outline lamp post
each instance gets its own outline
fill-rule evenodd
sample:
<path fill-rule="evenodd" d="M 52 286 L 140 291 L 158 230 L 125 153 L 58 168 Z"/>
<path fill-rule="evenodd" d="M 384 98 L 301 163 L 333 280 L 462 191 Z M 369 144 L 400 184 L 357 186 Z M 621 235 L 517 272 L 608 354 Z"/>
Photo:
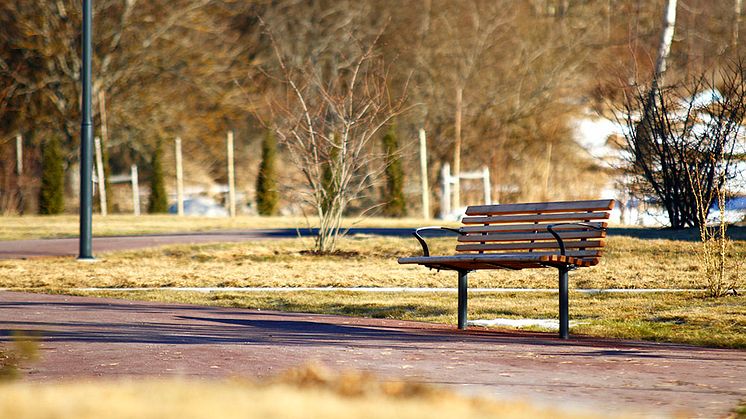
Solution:
<path fill-rule="evenodd" d="M 80 160 L 80 215 L 79 260 L 93 260 L 92 251 L 92 146 L 93 127 L 91 113 L 91 75 L 92 37 L 91 33 L 92 25 L 92 0 L 82 0 L 82 67 L 81 71 L 82 91 L 82 114 Z"/>

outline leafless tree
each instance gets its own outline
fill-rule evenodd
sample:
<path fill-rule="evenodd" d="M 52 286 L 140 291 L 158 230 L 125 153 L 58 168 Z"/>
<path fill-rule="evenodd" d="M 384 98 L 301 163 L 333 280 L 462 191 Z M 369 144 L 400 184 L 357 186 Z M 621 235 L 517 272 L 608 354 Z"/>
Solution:
<path fill-rule="evenodd" d="M 385 166 L 386 158 L 371 145 L 381 129 L 404 110 L 405 97 L 391 98 L 388 85 L 388 69 L 374 50 L 378 36 L 366 45 L 359 42 L 353 56 L 340 57 L 339 62 L 347 62 L 322 76 L 312 61 L 291 67 L 277 43 L 272 40 L 281 74 L 280 79 L 284 87 L 283 102 L 276 101 L 271 104 L 272 123 L 280 141 L 287 149 L 295 166 L 303 175 L 308 190 L 302 191 L 304 200 L 314 207 L 319 223 L 319 230 L 316 237 L 315 250 L 320 253 L 334 252 L 341 229 L 341 218 L 347 206 L 378 178 Z"/>
<path fill-rule="evenodd" d="M 627 132 L 626 136 L 633 173 L 642 179 L 648 193 L 653 196 L 667 211 L 671 227 L 678 228 L 697 226 L 704 222 L 707 214 L 701 214 L 701 208 L 709 209 L 717 191 L 732 174 L 735 149 L 746 113 L 746 86 L 743 78 L 746 70 L 743 61 L 739 61 L 719 72 L 720 83 L 704 74 L 675 86 L 657 87 L 655 97 L 650 95 L 650 86 L 638 88 L 636 92 L 628 96 L 624 111 Z"/>

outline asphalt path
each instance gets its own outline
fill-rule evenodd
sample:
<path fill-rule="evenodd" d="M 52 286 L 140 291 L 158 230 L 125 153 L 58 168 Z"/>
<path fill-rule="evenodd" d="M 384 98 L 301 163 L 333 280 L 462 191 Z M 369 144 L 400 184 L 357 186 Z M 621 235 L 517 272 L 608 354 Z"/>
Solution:
<path fill-rule="evenodd" d="M 724 416 L 746 397 L 746 351 L 702 348 L 684 345 L 576 337 L 568 341 L 559 340 L 554 333 L 507 331 L 474 327 L 464 332 L 447 325 L 383 319 L 373 319 L 83 297 L 6 292 L 0 292 L 0 347 L 9 345 L 13 334 L 35 332 L 40 336 L 40 360 L 23 366 L 23 380 L 34 381 L 128 377 L 266 377 L 314 360 L 338 370 L 351 369 L 369 371 L 384 378 L 405 379 L 498 398 L 523 399 L 550 406 L 591 408 L 608 415 L 630 414 L 651 417 L 680 414 L 711 418 Z"/>
<path fill-rule="evenodd" d="M 275 238 L 292 238 L 302 236 L 315 236 L 317 229 L 287 229 L 255 229 L 224 231 L 198 232 L 180 233 L 93 237 L 92 242 L 94 256 L 99 253 L 155 247 L 164 245 L 254 241 Z M 4 241 L 0 241 L 0 259 L 24 259 L 40 257 L 50 257 L 75 256 L 79 254 L 79 240 L 75 238 L 64 238 L 60 239 L 43 239 Z M 348 235 L 358 235 L 362 234 L 384 236 L 409 236 L 414 229 L 408 228 L 354 228 L 349 230 Z"/>

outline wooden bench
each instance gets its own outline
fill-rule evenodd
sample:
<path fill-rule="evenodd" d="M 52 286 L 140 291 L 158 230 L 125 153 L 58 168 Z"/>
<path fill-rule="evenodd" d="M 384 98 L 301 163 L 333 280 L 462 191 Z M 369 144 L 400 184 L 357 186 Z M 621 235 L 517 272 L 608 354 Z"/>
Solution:
<path fill-rule="evenodd" d="M 588 200 L 584 201 L 574 201 L 468 206 L 461 228 L 429 227 L 418 228 L 413 234 L 422 246 L 423 256 L 399 258 L 399 264 L 417 264 L 440 270 L 454 270 L 458 272 L 458 327 L 465 330 L 467 322 L 467 276 L 469 272 L 481 269 L 504 269 L 517 270 L 531 268 L 557 268 L 559 272 L 559 334 L 562 339 L 569 338 L 568 272 L 576 268 L 593 266 L 599 263 L 605 243 L 607 220 L 614 205 L 614 200 Z M 457 255 L 443 256 L 430 255 L 429 248 L 421 233 L 428 230 L 440 230 L 458 234 Z"/>

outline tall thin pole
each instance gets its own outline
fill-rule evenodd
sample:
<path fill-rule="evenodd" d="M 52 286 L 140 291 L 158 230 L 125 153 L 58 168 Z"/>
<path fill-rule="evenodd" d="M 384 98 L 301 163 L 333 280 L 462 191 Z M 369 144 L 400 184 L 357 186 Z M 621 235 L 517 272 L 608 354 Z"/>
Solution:
<path fill-rule="evenodd" d="M 422 200 L 423 218 L 427 220 L 430 218 L 429 195 L 427 160 L 426 134 L 423 128 L 419 130 L 420 150 L 420 158 L 421 178 Z"/>
<path fill-rule="evenodd" d="M 227 149 L 228 171 L 229 204 L 229 213 L 231 217 L 235 217 L 236 213 L 235 179 L 234 164 L 234 136 L 233 131 L 229 131 L 227 135 Z"/>
<path fill-rule="evenodd" d="M 184 215 L 184 200 L 183 177 L 182 152 L 181 142 L 181 138 L 177 137 L 175 140 L 175 157 L 176 165 L 177 199 L 177 213 L 180 217 Z"/>
<path fill-rule="evenodd" d="M 98 187 L 100 203 L 100 212 L 102 216 L 107 216 L 107 201 L 105 183 L 105 177 L 103 163 L 101 140 L 99 137 L 95 137 L 95 156 L 97 173 L 98 183 Z"/>
<path fill-rule="evenodd" d="M 441 170 L 441 179 L 442 183 L 441 190 L 441 201 L 440 218 L 445 219 L 449 217 L 451 213 L 451 191 L 452 177 L 450 171 L 450 164 L 446 162 L 443 166 Z"/>
<path fill-rule="evenodd" d="M 455 126 L 455 143 L 453 161 L 454 180 L 453 195 L 453 208 L 458 211 L 461 205 L 460 192 L 460 178 L 461 164 L 460 160 L 462 141 L 461 134 L 462 112 L 462 99 L 463 89 L 459 87 L 457 90 L 456 103 Z"/>
<path fill-rule="evenodd" d="M 17 134 L 16 139 L 16 173 L 19 179 L 23 172 L 23 143 L 21 134 Z"/>
<path fill-rule="evenodd" d="M 78 260 L 93 260 L 92 251 L 92 164 L 93 160 L 92 147 L 93 127 L 91 113 L 91 89 L 92 27 L 92 0 L 82 0 L 82 7 L 82 67 L 81 71 L 82 85 L 82 114 L 80 160 L 81 183 L 80 192 L 80 224 L 79 251 Z"/>
<path fill-rule="evenodd" d="M 492 203 L 491 198 L 491 185 L 489 168 L 485 165 L 482 170 L 483 174 L 484 202 L 485 205 L 488 205 Z"/>
<path fill-rule="evenodd" d="M 105 145 L 109 143 L 108 128 L 107 119 L 105 91 L 101 89 L 98 93 L 99 110 L 100 120 L 101 125 L 100 128 L 101 132 L 102 142 Z"/>

